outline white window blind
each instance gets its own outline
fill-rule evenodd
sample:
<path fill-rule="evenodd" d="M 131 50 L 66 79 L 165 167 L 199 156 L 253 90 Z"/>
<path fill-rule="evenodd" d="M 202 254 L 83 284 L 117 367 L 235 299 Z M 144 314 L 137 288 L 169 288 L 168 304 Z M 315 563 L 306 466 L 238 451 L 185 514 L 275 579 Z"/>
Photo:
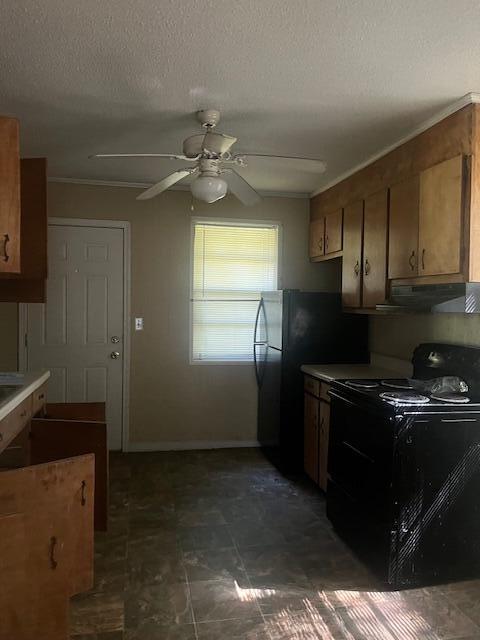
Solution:
<path fill-rule="evenodd" d="M 277 289 L 278 283 L 278 240 L 279 230 L 277 225 L 241 224 L 194 222 L 192 293 L 192 361 L 247 361 L 253 359 L 253 335 L 256 313 L 261 291 Z"/>

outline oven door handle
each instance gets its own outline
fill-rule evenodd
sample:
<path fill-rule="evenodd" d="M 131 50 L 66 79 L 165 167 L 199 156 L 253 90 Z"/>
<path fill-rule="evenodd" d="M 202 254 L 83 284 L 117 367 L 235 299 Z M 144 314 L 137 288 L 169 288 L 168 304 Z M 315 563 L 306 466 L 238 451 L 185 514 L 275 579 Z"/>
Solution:
<path fill-rule="evenodd" d="M 356 406 L 356 404 L 350 400 L 341 395 L 337 392 L 329 389 L 328 394 L 331 398 L 337 399 L 343 402 L 352 406 Z"/>
<path fill-rule="evenodd" d="M 342 445 L 348 448 L 361 457 L 373 464 L 375 463 L 375 460 L 373 459 L 369 456 L 346 441 L 342 441 Z"/>

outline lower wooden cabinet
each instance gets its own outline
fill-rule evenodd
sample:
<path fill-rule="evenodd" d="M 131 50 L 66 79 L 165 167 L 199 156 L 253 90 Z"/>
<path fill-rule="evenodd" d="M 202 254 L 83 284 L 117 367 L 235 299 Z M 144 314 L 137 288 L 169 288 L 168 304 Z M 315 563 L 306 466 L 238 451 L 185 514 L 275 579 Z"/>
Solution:
<path fill-rule="evenodd" d="M 0 536 L 3 542 L 16 533 L 15 544 L 0 545 L 0 570 L 2 577 L 0 592 L 0 639 L 31 640 L 66 640 L 68 636 L 68 609 L 70 595 L 93 587 L 93 514 L 94 456 L 91 454 L 61 461 L 2 472 L 0 476 Z"/>
<path fill-rule="evenodd" d="M 305 392 L 304 399 L 304 469 L 306 474 L 316 483 L 318 483 L 318 454 L 319 432 L 318 426 L 319 424 L 319 399 Z"/>
<path fill-rule="evenodd" d="M 329 385 L 309 376 L 305 376 L 304 381 L 304 469 L 306 474 L 326 492 L 327 486 L 328 447 L 330 418 L 330 408 L 328 392 Z"/>

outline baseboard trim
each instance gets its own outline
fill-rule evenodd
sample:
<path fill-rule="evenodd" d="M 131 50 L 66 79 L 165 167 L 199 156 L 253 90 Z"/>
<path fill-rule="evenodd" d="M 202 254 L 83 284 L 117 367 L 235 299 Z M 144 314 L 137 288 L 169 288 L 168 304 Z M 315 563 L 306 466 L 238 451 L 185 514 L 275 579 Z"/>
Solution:
<path fill-rule="evenodd" d="M 130 442 L 128 446 L 127 452 L 171 451 L 194 450 L 206 450 L 232 448 L 248 448 L 259 447 L 260 443 L 255 440 L 247 440 L 241 441 L 237 440 L 223 441 L 203 441 L 170 441 L 150 442 Z"/>

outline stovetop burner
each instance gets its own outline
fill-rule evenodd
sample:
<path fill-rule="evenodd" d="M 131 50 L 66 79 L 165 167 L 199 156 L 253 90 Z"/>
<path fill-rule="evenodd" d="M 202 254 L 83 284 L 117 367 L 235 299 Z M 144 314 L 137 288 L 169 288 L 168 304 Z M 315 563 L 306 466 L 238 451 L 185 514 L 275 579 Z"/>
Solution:
<path fill-rule="evenodd" d="M 354 379 L 352 380 L 345 380 L 345 384 L 358 389 L 368 390 L 377 388 L 381 385 L 376 381 L 360 379 Z"/>
<path fill-rule="evenodd" d="M 429 403 L 430 399 L 426 396 L 412 392 L 404 391 L 394 391 L 390 392 L 383 392 L 379 394 L 379 397 L 385 400 L 397 403 L 397 404 L 416 405 L 421 405 Z"/>
<path fill-rule="evenodd" d="M 412 390 L 413 388 L 407 379 L 385 379 L 381 381 L 381 385 L 390 388 L 406 390 Z"/>
<path fill-rule="evenodd" d="M 470 398 L 466 395 L 454 393 L 449 393 L 447 394 L 431 395 L 431 399 L 447 403 L 458 404 L 466 404 L 470 402 Z"/>

